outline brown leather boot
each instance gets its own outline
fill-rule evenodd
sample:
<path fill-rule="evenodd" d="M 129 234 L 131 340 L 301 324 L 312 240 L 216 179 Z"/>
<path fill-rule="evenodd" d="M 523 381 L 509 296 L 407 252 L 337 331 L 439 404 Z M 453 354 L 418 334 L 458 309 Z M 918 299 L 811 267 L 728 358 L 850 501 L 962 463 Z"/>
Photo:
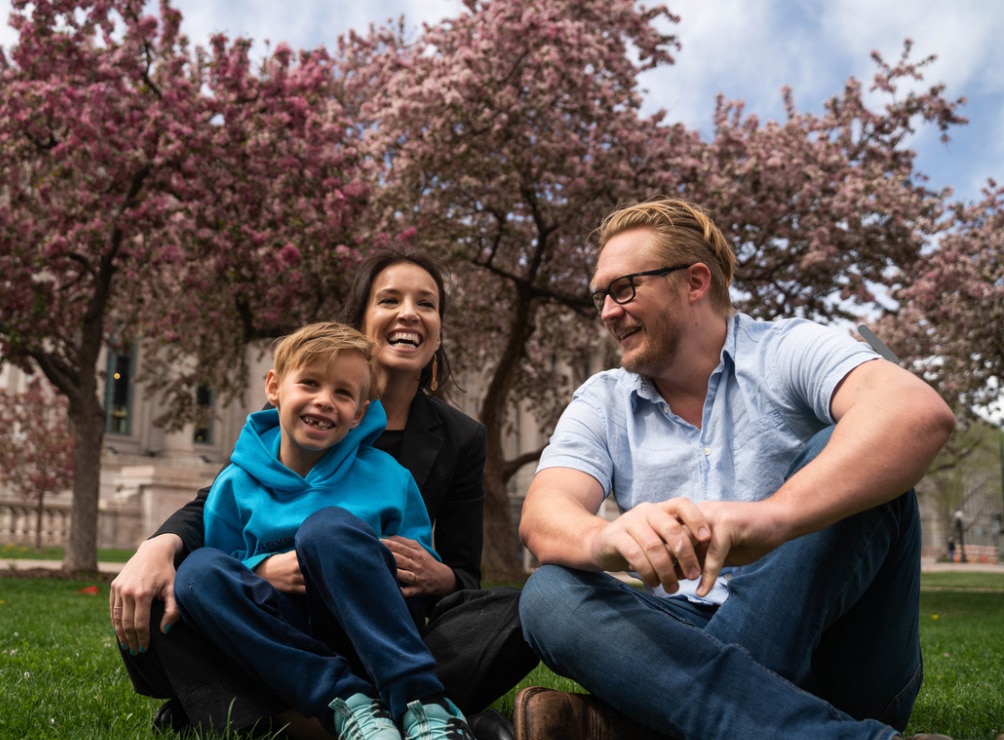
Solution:
<path fill-rule="evenodd" d="M 543 687 L 527 687 L 517 694 L 514 705 L 514 726 L 517 740 L 659 740 L 667 737 L 636 722 L 591 695 L 561 692 Z"/>

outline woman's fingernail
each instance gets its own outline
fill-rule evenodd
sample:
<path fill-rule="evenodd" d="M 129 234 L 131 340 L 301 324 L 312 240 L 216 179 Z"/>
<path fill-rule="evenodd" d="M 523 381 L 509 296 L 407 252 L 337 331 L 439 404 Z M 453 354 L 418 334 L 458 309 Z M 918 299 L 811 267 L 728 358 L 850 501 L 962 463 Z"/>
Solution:
<path fill-rule="evenodd" d="M 144 654 L 146 651 L 146 647 L 144 646 L 140 646 L 138 651 L 140 655 L 141 654 Z"/>
<path fill-rule="evenodd" d="M 121 650 L 125 650 L 128 648 L 127 644 L 119 642 L 119 646 Z"/>
<path fill-rule="evenodd" d="M 165 635 L 170 633 L 173 627 L 173 624 L 168 624 L 164 627 L 163 632 Z"/>
<path fill-rule="evenodd" d="M 129 652 L 131 656 L 135 656 L 137 655 L 137 651 L 134 649 L 130 649 Z"/>

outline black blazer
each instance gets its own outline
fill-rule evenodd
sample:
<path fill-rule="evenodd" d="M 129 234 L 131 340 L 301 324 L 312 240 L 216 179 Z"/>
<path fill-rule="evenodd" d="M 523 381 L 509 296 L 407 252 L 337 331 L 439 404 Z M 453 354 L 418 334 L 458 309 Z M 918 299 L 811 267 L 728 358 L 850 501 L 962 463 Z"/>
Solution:
<path fill-rule="evenodd" d="M 397 458 L 399 463 L 411 472 L 423 497 L 434 529 L 433 544 L 443 561 L 454 570 L 459 588 L 475 589 L 480 587 L 484 505 L 483 473 L 486 453 L 486 431 L 483 425 L 444 402 L 419 391 L 412 402 Z M 204 544 L 203 510 L 209 487 L 198 490 L 197 496 L 169 517 L 153 536 L 166 533 L 178 534 L 184 544 L 177 562 Z"/>

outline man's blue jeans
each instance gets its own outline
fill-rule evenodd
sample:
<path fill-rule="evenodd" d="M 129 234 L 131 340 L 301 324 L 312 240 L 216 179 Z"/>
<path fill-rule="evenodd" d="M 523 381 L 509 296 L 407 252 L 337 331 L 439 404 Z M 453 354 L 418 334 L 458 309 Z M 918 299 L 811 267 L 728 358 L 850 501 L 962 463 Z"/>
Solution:
<path fill-rule="evenodd" d="M 777 738 L 889 738 L 905 727 L 923 677 L 919 642 L 920 530 L 916 497 L 911 491 L 888 503 L 787 543 L 751 565 L 733 570 L 726 603 L 720 607 L 698 605 L 681 598 L 658 598 L 603 574 L 545 565 L 530 578 L 521 596 L 521 618 L 528 641 L 550 668 L 574 679 L 596 696 L 641 722 L 668 735 L 690 738 L 752 737 Z M 789 471 L 789 475 L 813 458 L 826 443 L 830 429 L 811 439 Z"/>
<path fill-rule="evenodd" d="M 180 564 L 174 591 L 184 620 L 201 631 L 219 648 L 291 706 L 308 717 L 315 716 L 332 732 L 332 713 L 327 705 L 334 699 L 360 693 L 381 697 L 396 718 L 405 712 L 407 702 L 443 692 L 432 657 L 421 636 L 398 585 L 394 559 L 369 525 L 340 507 L 328 507 L 308 517 L 295 535 L 295 550 L 306 584 L 306 597 L 296 597 L 280 592 L 233 557 L 208 547 L 195 550 Z"/>

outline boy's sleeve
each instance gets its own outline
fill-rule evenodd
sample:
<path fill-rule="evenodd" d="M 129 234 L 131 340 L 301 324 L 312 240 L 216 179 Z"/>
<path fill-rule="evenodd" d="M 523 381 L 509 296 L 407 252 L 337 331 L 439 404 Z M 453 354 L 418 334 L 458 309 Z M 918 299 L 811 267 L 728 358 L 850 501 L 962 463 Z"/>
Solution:
<path fill-rule="evenodd" d="M 400 529 L 395 534 L 417 541 L 432 555 L 442 563 L 442 559 L 432 546 L 432 528 L 426 506 L 412 475 L 406 469 L 402 469 L 403 473 L 403 484 L 405 488 L 402 508 Z"/>
<path fill-rule="evenodd" d="M 230 470 L 226 470 L 218 476 L 214 482 L 206 499 L 204 512 L 205 546 L 217 548 L 243 561 L 247 554 L 247 544 L 244 537 L 244 523 L 239 511 L 234 493 L 233 480 Z"/>

